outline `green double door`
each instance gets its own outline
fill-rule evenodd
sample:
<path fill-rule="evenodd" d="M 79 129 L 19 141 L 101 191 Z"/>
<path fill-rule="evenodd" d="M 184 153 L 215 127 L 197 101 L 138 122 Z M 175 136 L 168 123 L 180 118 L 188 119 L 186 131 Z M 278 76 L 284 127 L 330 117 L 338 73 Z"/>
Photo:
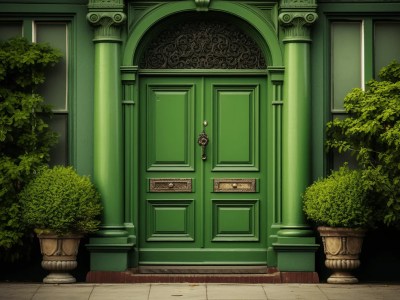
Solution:
<path fill-rule="evenodd" d="M 267 263 L 267 179 L 267 107 L 265 78 L 254 76 L 248 77 L 186 76 L 164 77 L 147 76 L 140 79 L 140 158 L 139 249 L 139 264 L 177 265 L 181 264 L 200 265 L 260 265 Z"/>

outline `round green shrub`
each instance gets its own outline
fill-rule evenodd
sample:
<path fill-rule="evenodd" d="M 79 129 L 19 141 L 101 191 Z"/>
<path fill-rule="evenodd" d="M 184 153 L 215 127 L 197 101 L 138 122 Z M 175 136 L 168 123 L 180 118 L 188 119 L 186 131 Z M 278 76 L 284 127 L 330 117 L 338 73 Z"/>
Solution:
<path fill-rule="evenodd" d="M 57 234 L 74 233 L 87 233 L 96 231 L 100 222 L 98 218 L 101 213 L 102 209 L 100 202 L 100 196 L 88 177 L 78 175 L 72 167 L 56 166 L 52 168 L 47 168 L 40 172 L 23 190 L 20 194 L 20 200 L 22 204 L 23 214 L 23 218 L 28 225 L 36 229 L 53 231 Z"/>
<path fill-rule="evenodd" d="M 373 221 L 373 215 L 374 211 L 373 206 L 369 204 L 368 191 L 365 187 L 363 180 L 362 171 L 358 170 L 350 170 L 346 165 L 337 171 L 332 172 L 330 176 L 317 181 L 307 188 L 303 196 L 304 204 L 304 211 L 307 217 L 318 225 L 334 227 L 368 227 L 372 225 Z"/>

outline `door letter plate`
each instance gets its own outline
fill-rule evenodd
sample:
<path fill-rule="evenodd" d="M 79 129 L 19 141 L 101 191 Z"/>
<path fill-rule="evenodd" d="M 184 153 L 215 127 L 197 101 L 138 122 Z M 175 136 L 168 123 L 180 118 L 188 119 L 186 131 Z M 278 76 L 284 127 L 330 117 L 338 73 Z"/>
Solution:
<path fill-rule="evenodd" d="M 250 192 L 248 193 L 255 192 L 256 192 L 256 179 L 214 179 L 214 192 L 236 192 L 243 193 Z"/>
<path fill-rule="evenodd" d="M 164 178 L 160 179 L 150 179 L 150 189 L 149 187 L 150 192 L 192 192 L 192 179 L 175 179 Z"/>

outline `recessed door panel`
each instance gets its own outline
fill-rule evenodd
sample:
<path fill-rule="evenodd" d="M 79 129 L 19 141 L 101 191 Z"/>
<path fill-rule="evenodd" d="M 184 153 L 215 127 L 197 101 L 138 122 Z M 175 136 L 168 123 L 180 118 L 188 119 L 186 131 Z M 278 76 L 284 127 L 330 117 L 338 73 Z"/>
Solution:
<path fill-rule="evenodd" d="M 228 199 L 220 200 L 212 199 L 213 221 L 213 237 L 212 241 L 229 242 L 235 241 L 239 242 L 248 241 L 259 241 L 259 200 L 257 199 L 242 200 Z"/>
<path fill-rule="evenodd" d="M 241 170 L 258 170 L 258 115 L 259 85 L 241 85 L 226 84 L 225 85 L 212 85 L 213 105 L 212 110 L 214 129 L 214 136 L 217 136 L 214 147 L 213 171 L 232 169 Z"/>
<path fill-rule="evenodd" d="M 247 264 L 266 264 L 267 260 L 267 199 L 267 123 L 266 80 L 260 77 L 219 77 L 193 76 L 162 77 L 150 76 L 141 78 L 140 91 L 140 164 L 139 264 L 215 264 L 224 265 Z"/>
<path fill-rule="evenodd" d="M 148 170 L 169 170 L 184 169 L 193 170 L 193 145 L 191 142 L 193 138 L 193 128 L 194 124 L 193 119 L 194 85 L 189 85 L 185 86 L 179 85 L 157 85 L 150 84 L 147 88 L 147 139 L 148 145 L 147 166 Z"/>
<path fill-rule="evenodd" d="M 193 199 L 182 199 L 178 200 L 170 199 L 147 199 L 147 205 L 146 209 L 147 211 L 146 226 L 147 236 L 146 240 L 149 242 L 154 241 L 194 241 L 194 210 Z"/>

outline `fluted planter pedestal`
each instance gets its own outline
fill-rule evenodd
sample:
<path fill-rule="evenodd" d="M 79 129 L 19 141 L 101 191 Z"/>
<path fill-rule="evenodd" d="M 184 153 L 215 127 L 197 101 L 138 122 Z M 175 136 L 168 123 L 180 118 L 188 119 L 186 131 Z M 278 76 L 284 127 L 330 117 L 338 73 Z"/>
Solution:
<path fill-rule="evenodd" d="M 43 279 L 43 283 L 73 283 L 77 281 L 69 272 L 77 267 L 77 263 L 76 259 L 80 241 L 83 235 L 76 235 L 72 234 L 63 236 L 59 236 L 54 234 L 41 233 L 37 235 L 39 237 L 41 252 L 43 256 L 43 259 L 41 264 L 44 269 L 50 271 L 49 275 Z"/>
<path fill-rule="evenodd" d="M 328 283 L 337 283 L 341 284 L 352 283 L 357 283 L 358 279 L 351 274 L 351 271 L 359 267 L 360 263 L 359 257 L 362 247 L 363 238 L 364 238 L 366 230 L 358 228 L 346 228 L 324 227 L 318 227 L 318 230 L 322 238 L 326 257 L 325 266 L 333 271 L 332 275 L 327 279 Z"/>

